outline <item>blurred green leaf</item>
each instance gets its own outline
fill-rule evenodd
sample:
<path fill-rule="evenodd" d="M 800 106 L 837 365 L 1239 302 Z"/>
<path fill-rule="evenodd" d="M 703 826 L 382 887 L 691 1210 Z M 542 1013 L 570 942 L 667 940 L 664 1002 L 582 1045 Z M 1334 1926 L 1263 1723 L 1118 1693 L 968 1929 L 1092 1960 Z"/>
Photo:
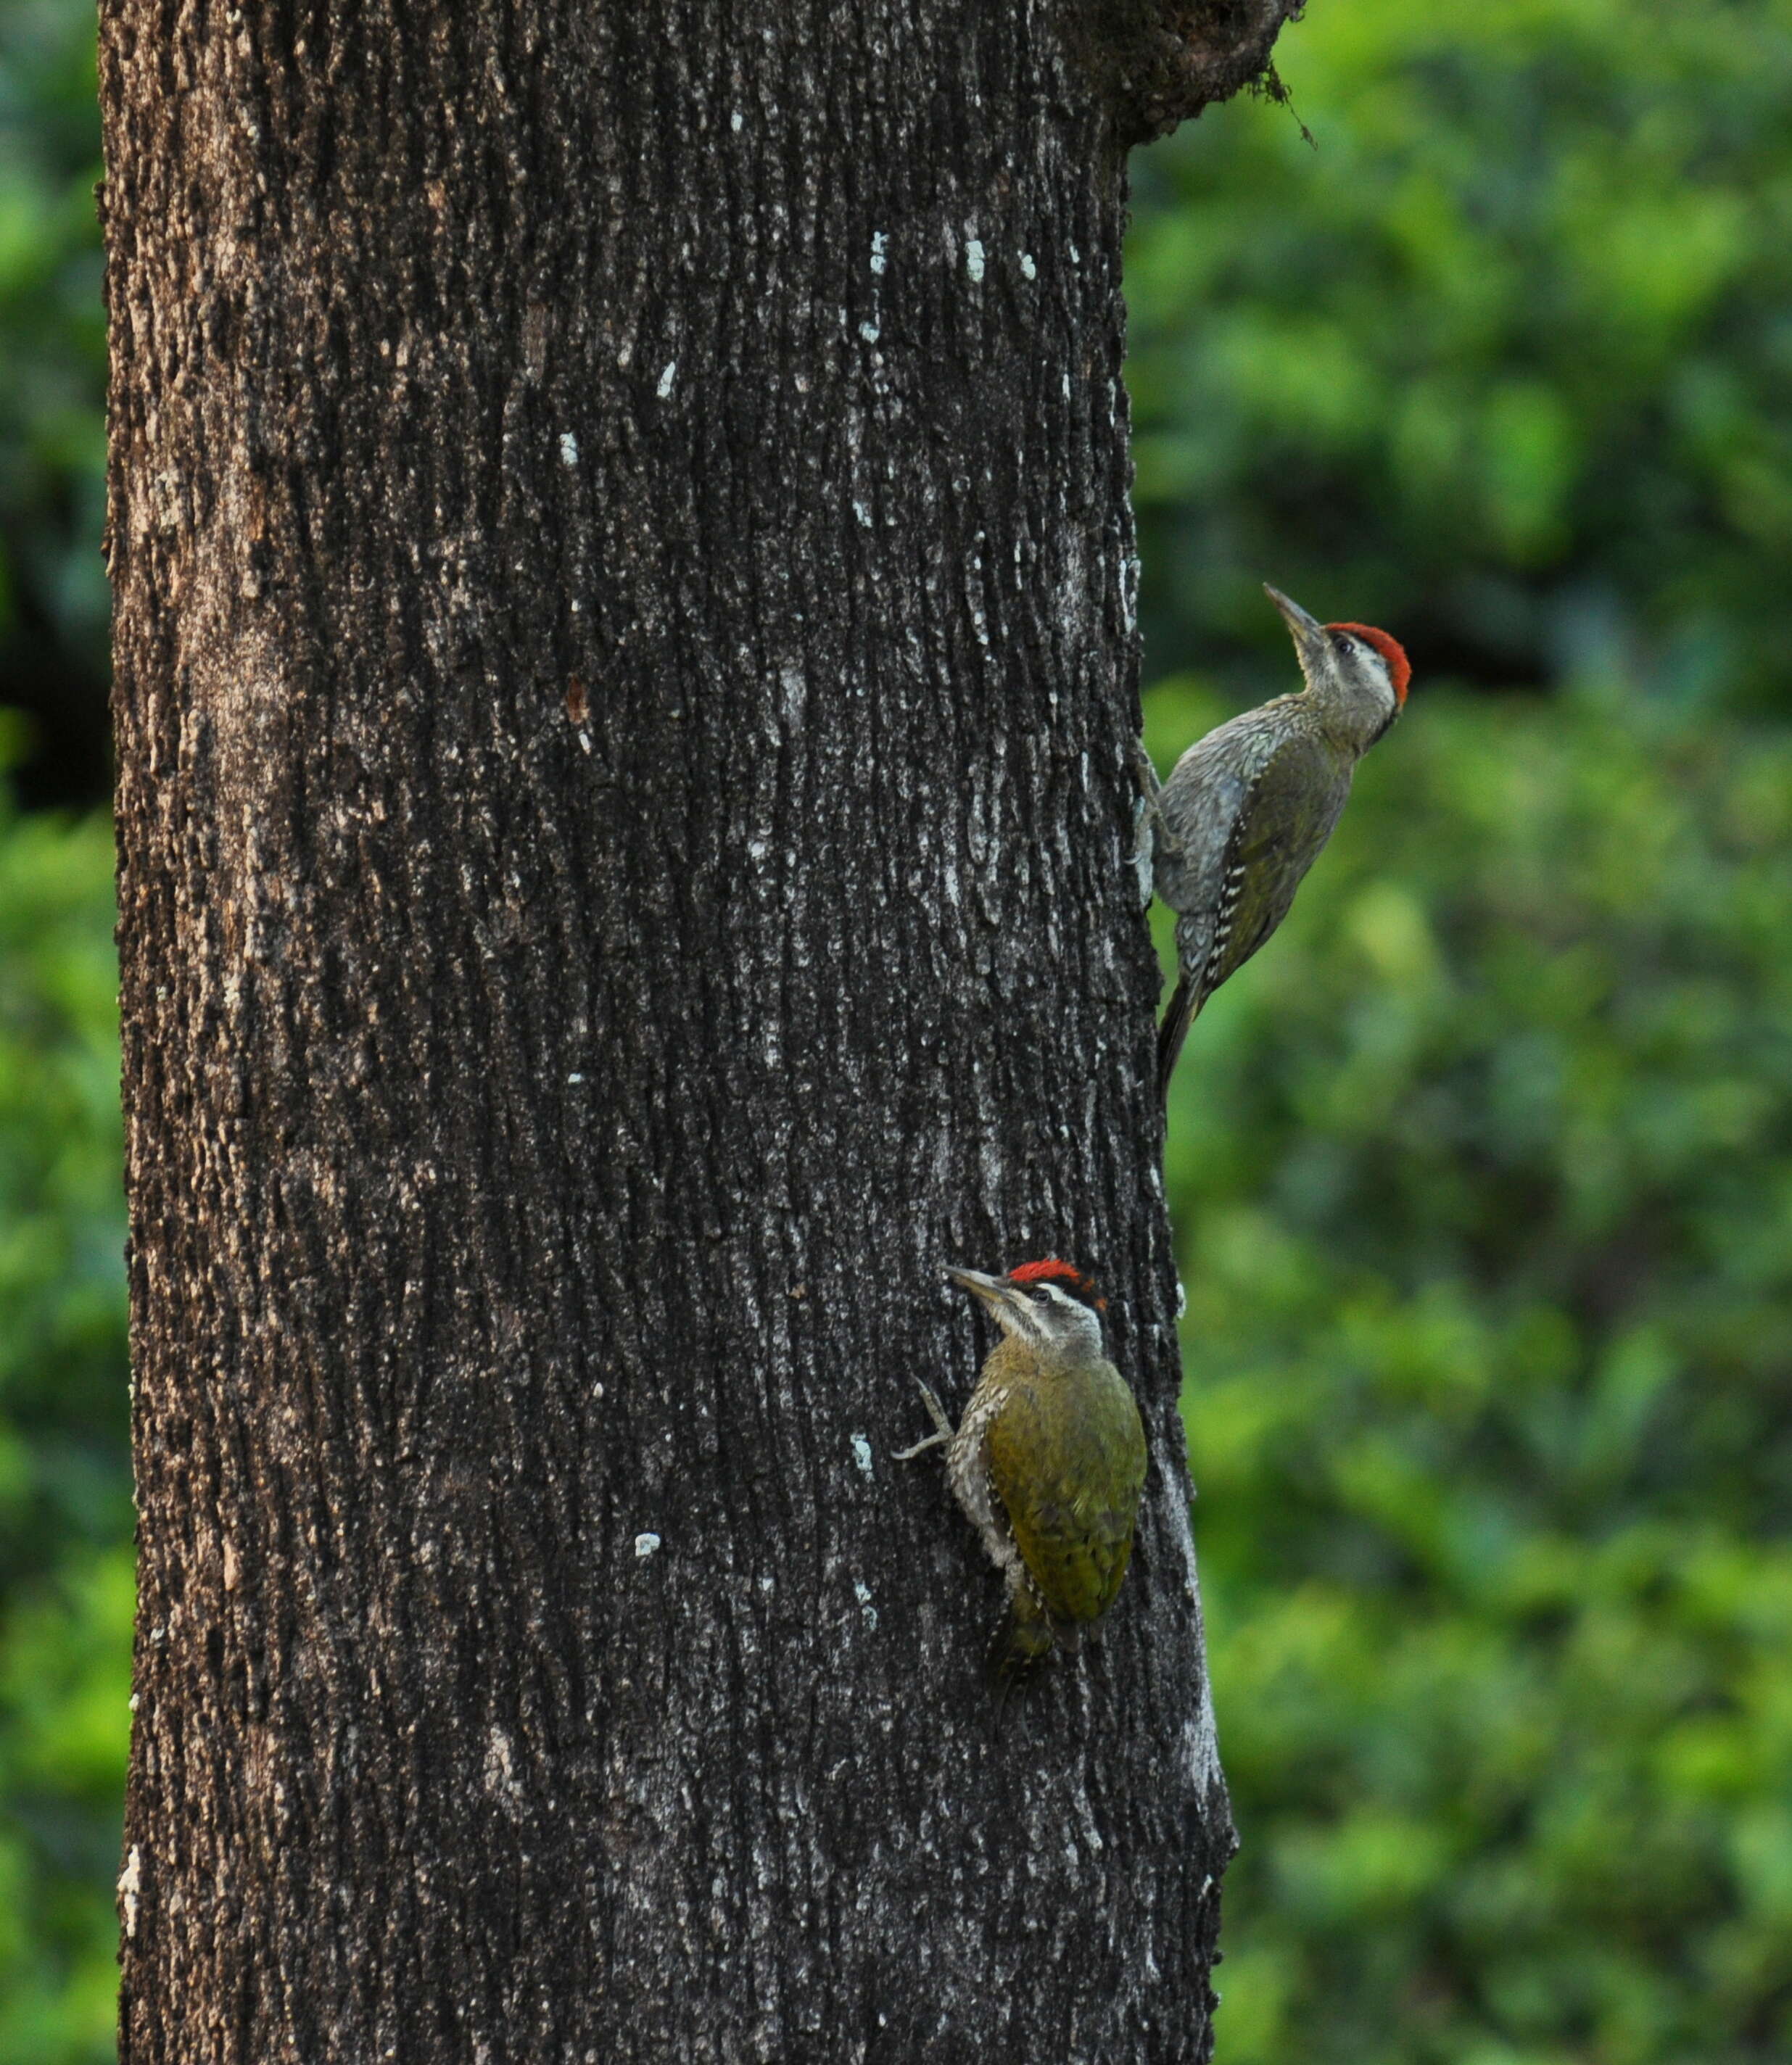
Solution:
<path fill-rule="evenodd" d="M 132 1570 L 127 1449 L 120 1138 L 110 832 L 103 822 L 14 818 L 4 794 L 3 741 L 0 741 L 0 2065 L 95 2065 L 114 2054 L 116 1928 L 113 1908 L 127 1737 Z"/>
<path fill-rule="evenodd" d="M 1280 39 L 1276 64 L 1317 146 L 1273 103 L 1235 102 L 1135 159 L 1136 214 L 1127 271 L 1147 648 L 1160 668 L 1223 667 L 1242 688 L 1281 634 L 1255 589 L 1268 576 L 1321 614 L 1397 624 L 1423 664 L 1444 659 L 1485 685 L 1559 682 L 1594 653 L 1616 654 L 1647 691 L 1787 710 L 1778 567 L 1792 539 L 1792 163 L 1784 117 L 1792 92 L 1792 19 L 1782 0 L 1542 0 L 1466 10 L 1417 0 L 1353 0 L 1311 10 Z"/>

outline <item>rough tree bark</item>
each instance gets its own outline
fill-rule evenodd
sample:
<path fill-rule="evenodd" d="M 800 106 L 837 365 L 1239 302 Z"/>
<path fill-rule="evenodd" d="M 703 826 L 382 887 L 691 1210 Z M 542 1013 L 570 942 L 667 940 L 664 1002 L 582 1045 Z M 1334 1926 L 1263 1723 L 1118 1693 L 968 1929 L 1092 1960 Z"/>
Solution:
<path fill-rule="evenodd" d="M 104 0 L 120 864 L 141 1591 L 122 1911 L 125 2060 L 1186 2059 L 1206 2056 L 1219 1876 L 1232 1841 L 1203 1680 L 1151 1054 L 1156 978 L 1130 859 L 1136 662 L 1119 272 L 1126 144 L 1260 69 L 1291 0 L 1049 6 L 1043 0 L 690 0 L 665 8 L 575 0 Z M 1106 1276 L 1115 1355 L 1142 1396 L 1154 1457 L 1136 1562 L 1105 1639 L 1049 1677 L 995 1740 L 980 1666 L 999 1592 L 935 1469 L 888 1460 L 922 1429 L 917 1375 L 961 1398 L 986 1342 L 938 1269 L 1057 1250 Z"/>

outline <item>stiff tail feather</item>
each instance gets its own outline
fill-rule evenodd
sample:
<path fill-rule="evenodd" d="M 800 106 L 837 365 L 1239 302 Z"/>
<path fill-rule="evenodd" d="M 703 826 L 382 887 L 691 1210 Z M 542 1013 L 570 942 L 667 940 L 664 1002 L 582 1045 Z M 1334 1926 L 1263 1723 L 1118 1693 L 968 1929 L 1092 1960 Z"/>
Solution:
<path fill-rule="evenodd" d="M 1168 1085 L 1183 1041 L 1200 1007 L 1199 994 L 1194 982 L 1184 976 L 1178 984 L 1159 1028 L 1158 1051 L 1158 1084 L 1160 1100 L 1167 1100 Z"/>
<path fill-rule="evenodd" d="M 1056 1643 L 1052 1623 L 1029 1586 L 1021 1587 L 1012 1598 L 987 1658 L 987 1670 L 996 1696 L 993 1728 L 998 1738 L 1009 1697 L 1030 1679 L 1039 1665 L 1050 1655 Z"/>

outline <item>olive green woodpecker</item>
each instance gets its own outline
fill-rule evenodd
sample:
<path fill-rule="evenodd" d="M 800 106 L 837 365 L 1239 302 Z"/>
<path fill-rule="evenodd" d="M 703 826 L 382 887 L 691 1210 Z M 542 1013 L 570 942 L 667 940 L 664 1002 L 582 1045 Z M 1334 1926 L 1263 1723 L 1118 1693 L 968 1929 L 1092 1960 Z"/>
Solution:
<path fill-rule="evenodd" d="M 988 1307 L 1001 1329 L 956 1431 L 932 1389 L 920 1387 L 937 1431 L 896 1457 L 905 1461 L 944 1444 L 950 1487 L 1008 1583 L 1010 1612 L 993 1659 L 1004 1678 L 1041 1659 L 1058 1643 L 1072 1651 L 1113 1602 L 1127 1570 L 1147 1463 L 1144 1432 L 1133 1392 L 1104 1353 L 1100 1314 L 1106 1306 L 1087 1277 L 1068 1263 L 1052 1259 L 1019 1265 L 1002 1279 L 955 1267 L 944 1273 Z"/>

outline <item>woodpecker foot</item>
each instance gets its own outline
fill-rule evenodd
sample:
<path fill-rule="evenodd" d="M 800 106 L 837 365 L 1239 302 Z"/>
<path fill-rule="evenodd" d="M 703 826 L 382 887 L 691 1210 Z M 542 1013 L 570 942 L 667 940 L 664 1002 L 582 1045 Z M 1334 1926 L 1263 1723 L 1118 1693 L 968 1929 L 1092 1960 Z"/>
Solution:
<path fill-rule="evenodd" d="M 1181 855 L 1181 843 L 1170 833 L 1161 806 L 1162 788 L 1154 764 L 1140 738 L 1130 742 L 1129 755 L 1137 785 L 1144 802 L 1144 818 L 1153 827 L 1157 853 L 1172 858 Z"/>
<path fill-rule="evenodd" d="M 1155 808 L 1158 799 L 1160 786 L 1155 765 L 1141 738 L 1135 738 L 1129 742 L 1129 755 L 1135 776 L 1142 794 Z"/>
<path fill-rule="evenodd" d="M 893 1453 L 893 1460 L 903 1461 L 910 1460 L 935 1447 L 950 1441 L 956 1432 L 936 1394 L 924 1382 L 918 1386 L 937 1431 L 904 1450 Z"/>

